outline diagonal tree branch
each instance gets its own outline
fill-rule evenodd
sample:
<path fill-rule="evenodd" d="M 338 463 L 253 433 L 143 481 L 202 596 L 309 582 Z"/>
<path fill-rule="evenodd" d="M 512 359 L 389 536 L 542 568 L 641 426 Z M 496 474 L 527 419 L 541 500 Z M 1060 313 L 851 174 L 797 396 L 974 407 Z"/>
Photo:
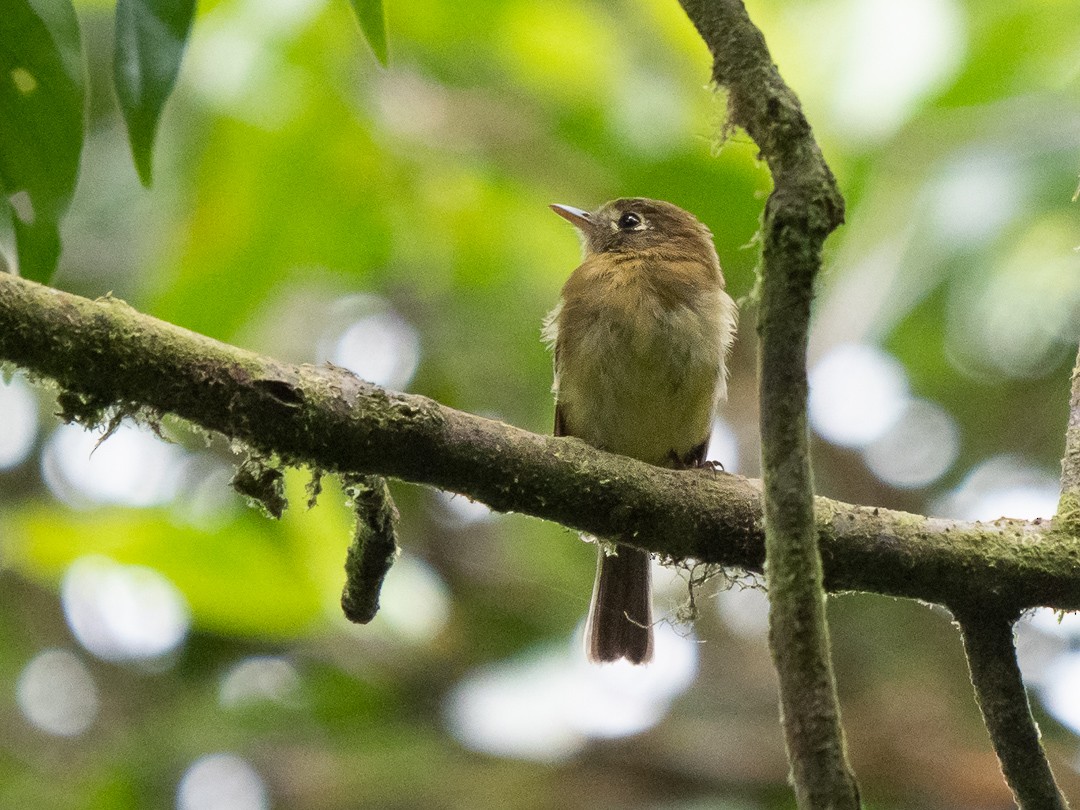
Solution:
<path fill-rule="evenodd" d="M 648 549 L 675 559 L 691 559 L 761 571 L 765 560 L 760 482 L 709 471 L 663 469 L 594 449 L 575 439 L 543 436 L 443 406 L 425 397 L 386 391 L 337 368 L 285 364 L 143 315 L 114 297 L 93 301 L 0 272 L 0 358 L 58 383 L 68 414 L 107 421 L 109 408 L 170 413 L 291 462 L 335 473 L 384 475 L 460 493 L 502 511 L 515 511 L 644 548 L 636 537 L 648 538 Z M 1080 610 L 1080 535 L 1048 521 L 999 520 L 989 524 L 939 519 L 817 498 L 814 507 L 828 589 L 835 591 L 866 591 L 932 602 Z"/>
<path fill-rule="evenodd" d="M 798 101 L 776 70 L 761 32 L 750 21 L 741 0 L 682 0 L 683 6 L 712 52 L 714 82 L 728 90 L 730 123 L 742 127 L 756 141 L 773 177 L 774 189 L 766 205 L 763 224 L 762 296 L 759 320 L 761 427 L 765 498 L 767 577 L 770 594 L 770 646 L 779 677 L 783 725 L 799 808 L 859 808 L 858 789 L 847 758 L 832 665 L 826 616 L 822 564 L 815 531 L 813 490 L 806 422 L 807 377 L 806 355 L 811 303 L 824 240 L 843 220 L 844 203 Z"/>
<path fill-rule="evenodd" d="M 1034 720 L 1017 661 L 1013 634 L 1018 612 L 1000 612 L 992 609 L 957 613 L 976 697 L 1007 782 L 1021 810 L 1067 810 L 1068 804 L 1058 788 L 1041 742 L 1039 730 Z"/>

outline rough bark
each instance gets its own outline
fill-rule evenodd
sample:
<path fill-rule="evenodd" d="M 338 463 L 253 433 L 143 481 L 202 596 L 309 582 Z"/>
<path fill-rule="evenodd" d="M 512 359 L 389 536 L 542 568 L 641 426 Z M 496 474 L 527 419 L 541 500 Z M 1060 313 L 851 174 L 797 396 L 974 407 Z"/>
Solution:
<path fill-rule="evenodd" d="M 728 91 L 729 122 L 746 130 L 756 143 L 773 176 L 774 189 L 766 205 L 763 223 L 762 292 L 759 320 L 761 427 L 765 501 L 767 575 L 770 597 L 770 646 L 779 677 L 782 718 L 797 800 L 801 808 L 859 808 L 859 792 L 847 758 L 831 660 L 821 559 L 815 530 L 813 490 L 806 422 L 806 355 L 811 303 L 824 240 L 843 220 L 843 201 L 796 97 L 777 72 L 760 31 L 750 21 L 741 0 L 682 0 L 682 5 L 714 55 L 713 80 Z"/>
<path fill-rule="evenodd" d="M 1039 730 L 1034 720 L 1017 661 L 1013 634 L 1014 623 L 1019 614 L 998 611 L 992 608 L 957 614 L 977 700 L 1004 774 L 1021 810 L 1067 810 L 1068 804 L 1058 788 L 1041 743 Z"/>

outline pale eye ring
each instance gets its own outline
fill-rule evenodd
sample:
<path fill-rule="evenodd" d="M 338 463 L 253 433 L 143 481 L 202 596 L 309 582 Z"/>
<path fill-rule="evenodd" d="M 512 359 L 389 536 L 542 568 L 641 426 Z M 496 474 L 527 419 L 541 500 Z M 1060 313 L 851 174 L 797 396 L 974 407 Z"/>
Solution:
<path fill-rule="evenodd" d="M 619 230 L 633 230 L 638 228 L 642 225 L 642 220 L 640 216 L 633 212 L 625 212 L 619 219 L 617 223 Z"/>

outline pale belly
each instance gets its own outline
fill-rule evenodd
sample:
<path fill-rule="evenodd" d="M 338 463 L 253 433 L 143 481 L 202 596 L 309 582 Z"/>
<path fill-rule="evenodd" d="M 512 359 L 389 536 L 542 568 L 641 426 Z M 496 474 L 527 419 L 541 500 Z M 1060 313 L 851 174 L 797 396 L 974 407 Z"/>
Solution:
<path fill-rule="evenodd" d="M 641 313 L 630 323 L 594 323 L 580 333 L 578 345 L 567 351 L 566 362 L 560 364 L 557 395 L 568 433 L 604 449 L 656 464 L 670 465 L 673 453 L 681 458 L 708 438 L 718 397 L 723 391 L 721 333 L 699 314 L 685 307 L 659 316 Z"/>

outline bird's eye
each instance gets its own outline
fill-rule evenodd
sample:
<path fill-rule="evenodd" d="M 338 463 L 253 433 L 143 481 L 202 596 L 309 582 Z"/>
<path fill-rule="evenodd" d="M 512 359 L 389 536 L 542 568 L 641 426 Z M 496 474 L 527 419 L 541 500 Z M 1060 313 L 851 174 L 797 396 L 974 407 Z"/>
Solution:
<path fill-rule="evenodd" d="M 632 212 L 627 212 L 620 217 L 617 224 L 620 230 L 631 230 L 635 229 L 640 225 L 642 221 L 640 216 Z"/>

